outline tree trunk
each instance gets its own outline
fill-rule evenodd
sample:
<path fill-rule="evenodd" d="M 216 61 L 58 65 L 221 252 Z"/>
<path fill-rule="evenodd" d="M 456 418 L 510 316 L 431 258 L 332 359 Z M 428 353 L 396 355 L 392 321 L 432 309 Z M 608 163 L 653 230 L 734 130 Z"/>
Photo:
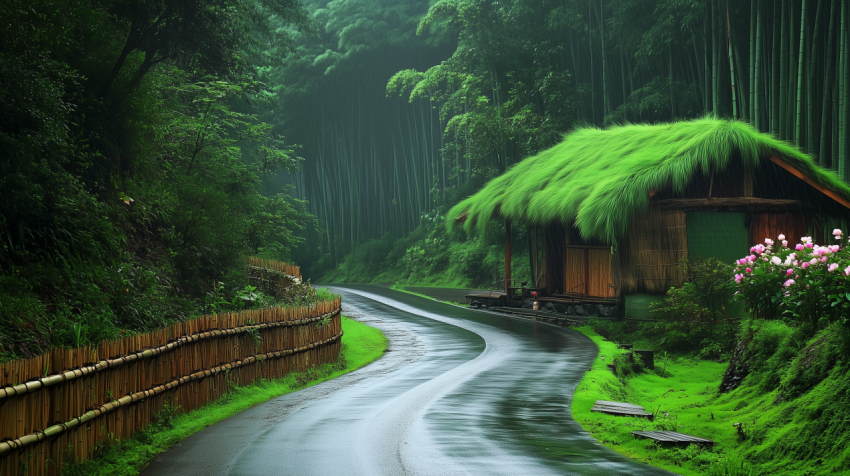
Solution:
<path fill-rule="evenodd" d="M 822 7 L 826 0 L 818 0 L 814 26 L 814 32 L 809 50 L 809 63 L 808 74 L 806 78 L 806 105 L 807 113 L 806 122 L 807 128 L 806 141 L 807 149 L 814 154 L 818 152 L 819 148 L 819 143 L 816 139 L 816 126 L 815 122 L 816 118 L 814 107 L 816 101 L 815 94 L 816 75 L 815 77 L 817 52 L 819 44 Z"/>
<path fill-rule="evenodd" d="M 787 106 L 788 64 L 787 39 L 788 35 L 787 31 L 786 10 L 786 2 L 782 0 L 781 4 L 782 12 L 781 26 L 780 53 L 780 77 L 779 75 L 780 86 L 778 132 L 779 137 L 783 139 L 787 138 L 786 129 Z"/>
<path fill-rule="evenodd" d="M 719 54 L 719 44 L 717 36 L 717 22 L 716 15 L 712 14 L 711 16 L 712 22 L 711 32 L 712 36 L 712 42 L 713 46 L 712 51 L 712 56 L 713 60 L 712 71 L 713 77 L 712 82 L 713 86 L 712 90 L 713 94 L 712 109 L 714 116 L 720 116 L 719 105 Z M 713 13 L 714 8 L 710 7 Z"/>
<path fill-rule="evenodd" d="M 732 95 L 733 118 L 738 119 L 738 104 L 737 99 L 735 78 L 734 57 L 733 52 L 728 9 L 727 5 L 726 17 L 727 39 L 728 43 L 727 52 L 730 68 L 731 91 Z"/>
<path fill-rule="evenodd" d="M 780 50 L 781 38 L 779 34 L 781 30 L 780 11 L 783 8 L 774 5 L 774 17 L 772 27 L 772 50 L 771 73 L 770 77 L 771 87 L 770 122 L 769 130 L 776 135 L 780 134 L 779 120 L 780 90 L 781 72 L 780 67 L 781 59 Z"/>
<path fill-rule="evenodd" d="M 795 143 L 798 148 L 802 148 L 804 140 L 802 132 L 802 126 L 803 106 L 802 102 L 804 85 L 803 76 L 803 66 L 805 63 L 805 52 L 806 46 L 805 42 L 806 36 L 806 0 L 802 0 L 799 53 L 797 73 L 797 86 L 796 113 Z"/>
<path fill-rule="evenodd" d="M 756 130 L 762 131 L 761 116 L 761 97 L 762 81 L 761 77 L 762 61 L 762 33 L 761 10 L 761 1 L 757 0 L 756 13 L 756 27 L 755 44 L 754 48 L 755 52 L 754 73 L 752 101 L 752 108 L 753 112 L 752 117 Z"/>
<path fill-rule="evenodd" d="M 829 30 L 827 42 L 827 50 L 825 58 L 826 70 L 824 80 L 821 116 L 820 145 L 818 157 L 818 164 L 823 167 L 830 167 L 831 161 L 827 162 L 828 152 L 827 154 L 828 140 L 831 136 L 830 116 L 829 112 L 833 105 L 832 98 L 835 59 L 833 53 L 834 25 L 835 21 L 834 8 L 835 0 L 831 0 Z"/>

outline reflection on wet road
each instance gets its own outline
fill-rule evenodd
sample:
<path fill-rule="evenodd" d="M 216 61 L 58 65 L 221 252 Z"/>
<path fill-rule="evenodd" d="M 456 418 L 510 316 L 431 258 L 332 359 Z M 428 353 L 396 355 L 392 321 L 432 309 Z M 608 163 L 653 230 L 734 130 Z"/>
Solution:
<path fill-rule="evenodd" d="M 577 474 L 622 475 L 670 474 L 627 458 L 599 445 L 570 418 L 571 394 L 596 354 L 595 345 L 579 333 L 538 323 L 464 309 L 374 286 L 348 286 L 335 289 L 342 294 L 345 313 L 384 331 L 391 343 L 387 355 L 365 368 L 310 388 L 278 398 L 201 431 L 158 457 L 142 475 L 263 475 L 268 474 L 323 475 Z"/>

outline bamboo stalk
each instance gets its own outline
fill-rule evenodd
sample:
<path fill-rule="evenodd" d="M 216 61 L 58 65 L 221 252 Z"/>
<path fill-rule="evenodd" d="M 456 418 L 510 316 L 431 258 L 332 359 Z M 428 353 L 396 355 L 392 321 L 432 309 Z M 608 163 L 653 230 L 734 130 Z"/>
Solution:
<path fill-rule="evenodd" d="M 805 62 L 806 42 L 805 44 L 806 32 L 806 1 L 802 0 L 802 6 L 799 51 L 797 74 L 796 121 L 794 137 L 795 144 L 798 148 L 802 147 L 803 139 L 802 126 L 803 106 L 802 102 L 803 98 L 804 81 L 803 68 Z"/>

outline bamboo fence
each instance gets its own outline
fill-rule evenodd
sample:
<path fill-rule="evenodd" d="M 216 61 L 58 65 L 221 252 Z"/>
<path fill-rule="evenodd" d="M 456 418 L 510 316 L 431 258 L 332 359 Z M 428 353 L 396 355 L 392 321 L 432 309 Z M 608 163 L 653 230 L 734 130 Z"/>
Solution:
<path fill-rule="evenodd" d="M 249 267 L 258 268 L 265 271 L 271 271 L 291 276 L 297 278 L 301 279 L 300 269 L 299 267 L 283 262 L 277 261 L 256 257 L 247 257 L 247 263 Z"/>
<path fill-rule="evenodd" d="M 341 345 L 341 303 L 339 298 L 309 307 L 264 309 L 205 316 L 176 324 L 162 330 L 76 349 L 56 349 L 35 358 L 0 364 L 0 475 L 50 475 L 59 473 L 64 462 L 85 459 L 97 449 L 147 427 L 167 405 L 178 406 L 181 412 L 190 411 L 221 396 L 234 384 L 246 385 L 259 378 L 274 379 L 318 365 L 337 361 Z"/>

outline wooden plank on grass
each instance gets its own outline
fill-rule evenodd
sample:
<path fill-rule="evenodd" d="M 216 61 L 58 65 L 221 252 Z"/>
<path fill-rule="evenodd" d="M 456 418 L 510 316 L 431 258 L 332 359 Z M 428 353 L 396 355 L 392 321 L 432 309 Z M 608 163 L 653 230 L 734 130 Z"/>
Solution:
<path fill-rule="evenodd" d="M 591 410 L 593 412 L 600 412 L 613 415 L 622 416 L 651 417 L 652 414 L 645 411 L 644 407 L 623 402 L 616 402 L 600 400 L 597 400 Z"/>
<path fill-rule="evenodd" d="M 715 445 L 712 440 L 705 439 L 671 431 L 633 431 L 632 434 L 637 437 L 651 439 L 658 442 L 663 443 L 687 445 L 688 444 Z"/>

